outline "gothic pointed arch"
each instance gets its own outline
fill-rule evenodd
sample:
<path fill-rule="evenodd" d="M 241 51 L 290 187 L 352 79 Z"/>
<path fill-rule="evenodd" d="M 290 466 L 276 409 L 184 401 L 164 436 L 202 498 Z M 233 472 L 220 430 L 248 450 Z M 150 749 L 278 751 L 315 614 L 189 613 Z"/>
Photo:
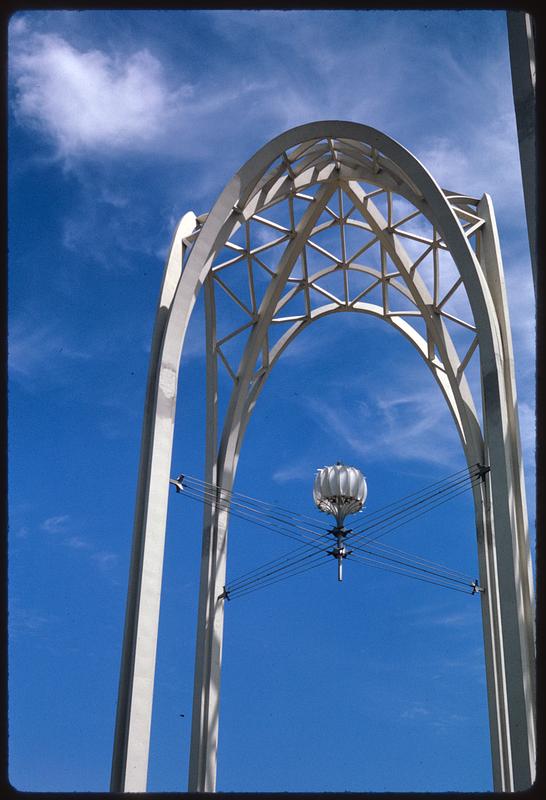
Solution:
<path fill-rule="evenodd" d="M 529 787 L 534 779 L 535 735 L 533 592 L 511 339 L 499 245 L 491 200 L 442 189 L 422 164 L 398 142 L 370 127 L 352 122 L 328 121 L 305 124 L 281 134 L 256 152 L 227 185 L 207 215 L 185 214 L 174 236 L 163 283 L 152 348 L 144 423 L 112 776 L 112 790 L 145 790 L 166 513 L 180 362 L 187 328 L 198 294 L 205 292 L 207 351 L 207 430 L 205 480 L 231 491 L 249 417 L 275 364 L 299 333 L 324 315 L 348 312 L 368 313 L 394 327 L 414 346 L 439 385 L 457 429 L 468 464 L 486 464 L 491 469 L 481 485 L 473 489 L 482 599 L 482 609 L 494 782 L 496 790 L 509 791 Z M 189 787 L 190 791 L 215 791 L 223 615 L 228 516 L 225 506 L 213 503 L 205 508 Z M 218 419 L 219 370 L 226 372 L 231 388 L 225 415 Z M 478 365 L 482 400 L 477 404 L 468 379 L 469 365 Z"/>

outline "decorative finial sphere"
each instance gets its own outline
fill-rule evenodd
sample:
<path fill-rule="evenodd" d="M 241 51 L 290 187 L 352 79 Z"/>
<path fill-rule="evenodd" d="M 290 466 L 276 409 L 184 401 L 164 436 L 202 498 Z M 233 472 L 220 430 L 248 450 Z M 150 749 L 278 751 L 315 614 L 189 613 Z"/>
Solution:
<path fill-rule="evenodd" d="M 358 512 L 364 504 L 367 494 L 367 486 L 365 478 L 357 468 L 338 463 L 334 466 L 328 466 L 318 470 L 315 478 L 313 492 L 314 501 L 320 511 L 331 514 L 336 518 L 337 526 L 341 527 L 346 516 Z"/>

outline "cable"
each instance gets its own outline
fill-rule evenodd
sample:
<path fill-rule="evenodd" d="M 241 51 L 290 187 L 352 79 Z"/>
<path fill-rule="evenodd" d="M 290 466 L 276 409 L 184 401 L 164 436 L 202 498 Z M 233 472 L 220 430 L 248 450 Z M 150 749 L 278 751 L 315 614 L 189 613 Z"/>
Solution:
<path fill-rule="evenodd" d="M 270 576 L 284 570 L 291 569 L 297 566 L 302 562 L 310 558 L 317 559 L 317 556 L 321 556 L 330 552 L 326 549 L 319 552 L 313 552 L 301 557 L 298 563 L 290 566 L 283 565 L 271 570 L 253 578 L 249 578 L 243 581 L 231 582 L 226 587 L 230 594 L 235 591 L 238 591 L 252 584 L 263 581 Z"/>
<path fill-rule="evenodd" d="M 465 487 L 443 499 L 435 502 L 409 518 L 400 520 L 395 526 L 390 526 L 385 530 L 374 535 L 376 536 L 364 537 L 364 543 L 372 542 L 379 538 L 420 517 L 432 510 L 437 508 L 441 505 L 459 495 L 478 484 L 481 478 L 477 478 L 470 486 Z M 351 542 L 361 540 L 367 530 L 369 530 L 374 526 L 370 526 L 370 528 L 361 530 L 355 537 L 347 536 L 347 540 Z M 378 523 L 376 528 L 378 525 L 380 532 L 382 527 L 382 523 Z"/>
<path fill-rule="evenodd" d="M 445 569 L 446 573 L 452 573 L 453 575 L 457 575 L 462 578 L 467 578 L 471 580 L 470 576 L 458 570 L 455 570 L 446 566 L 425 558 L 421 556 L 415 555 L 383 543 L 376 543 L 375 540 L 370 540 L 370 546 L 373 548 L 379 548 L 383 550 L 387 550 L 392 552 L 395 554 L 412 559 L 412 558 L 417 562 L 423 564 L 427 564 L 431 566 L 441 566 Z"/>
<path fill-rule="evenodd" d="M 409 573 L 408 571 L 397 568 L 393 568 L 378 564 L 369 559 L 365 559 L 360 556 L 351 557 L 351 561 L 387 571 L 397 573 L 413 579 L 438 585 L 467 594 L 472 594 L 472 591 L 466 591 L 458 587 L 453 586 Z"/>
<path fill-rule="evenodd" d="M 461 578 L 451 577 L 446 573 L 431 569 L 411 563 L 378 553 L 372 551 L 370 555 L 375 555 L 390 562 L 396 563 L 411 568 L 411 569 L 433 575 L 456 583 L 460 583 L 464 585 L 470 585 L 473 579 L 466 580 Z M 370 553 L 370 551 L 357 546 L 352 546 L 359 552 Z"/>
<path fill-rule="evenodd" d="M 275 514 L 262 512 L 237 500 L 219 497 L 216 490 L 208 489 L 203 489 L 186 484 L 184 491 L 191 490 L 195 492 L 202 492 L 204 497 L 210 501 L 222 504 L 224 508 L 228 508 L 232 505 L 263 518 L 275 520 L 285 526 L 289 524 L 291 529 L 295 528 L 304 532 L 313 534 L 313 539 L 321 534 L 317 531 L 308 527 L 304 527 Z M 324 529 L 320 528 L 321 533 Z M 221 493 L 222 490 L 217 490 Z"/>
<path fill-rule="evenodd" d="M 266 507 L 277 514 L 281 513 L 284 522 L 288 521 L 292 526 L 294 518 L 311 520 L 315 527 L 320 527 L 321 530 L 326 530 L 322 524 L 317 523 L 316 519 L 309 516 L 292 511 L 281 506 L 274 505 L 266 502 L 232 490 L 220 489 L 220 491 L 231 496 L 236 498 L 240 497 L 254 504 L 258 504 Z M 449 487 L 446 485 L 454 478 L 469 469 L 474 469 L 478 466 L 476 464 L 469 468 L 463 468 L 452 474 L 431 484 L 425 488 L 409 494 L 402 498 L 387 505 L 368 515 L 368 521 L 372 517 L 376 516 L 386 509 L 399 505 L 406 499 L 428 493 L 436 486 L 443 483 L 446 484 L 445 488 L 439 491 L 447 491 Z M 219 489 L 218 485 L 190 476 L 184 476 L 184 480 L 192 481 L 202 485 L 209 491 L 215 491 Z M 284 519 L 287 513 L 289 515 L 288 520 Z M 468 476 L 465 477 L 458 480 L 466 480 Z M 259 514 L 259 508 L 255 511 Z"/>
<path fill-rule="evenodd" d="M 222 490 L 207 489 L 183 483 L 183 493 L 189 489 L 196 493 L 200 493 L 211 503 L 217 502 L 223 508 L 228 508 L 234 506 L 243 510 L 247 513 L 253 514 L 260 518 L 271 519 L 284 525 L 289 525 L 291 529 L 296 528 L 308 533 L 312 533 L 314 537 L 319 536 L 321 532 L 328 532 L 320 528 L 320 532 L 304 526 L 296 524 L 291 520 L 271 513 L 266 513 L 236 499 L 225 497 L 220 497 Z"/>
<path fill-rule="evenodd" d="M 268 582 L 242 591 L 236 595 L 237 598 L 274 584 L 293 576 L 309 571 L 329 562 L 325 559 L 303 569 L 290 573 L 269 581 Z"/>
<path fill-rule="evenodd" d="M 376 518 L 382 511 L 398 506 L 405 498 L 425 496 L 411 504 L 362 527 L 351 531 L 347 537 L 351 544 L 364 538 L 363 544 L 393 552 L 406 560 L 401 560 L 385 554 L 371 551 L 372 555 L 401 566 L 392 566 L 355 555 L 353 559 L 363 563 L 449 588 L 457 588 L 449 585 L 445 581 L 467 584 L 462 578 L 468 578 L 469 587 L 474 586 L 470 578 L 461 572 L 383 544 L 377 545 L 371 544 L 377 539 L 413 520 L 444 503 L 475 485 L 482 476 L 481 470 L 472 477 L 472 467 L 469 475 L 463 478 L 451 479 L 464 470 L 460 470 L 448 479 L 443 479 L 422 490 L 415 492 L 374 512 Z M 253 503 L 277 510 L 273 505 L 230 491 L 231 499 L 217 496 L 228 492 L 198 479 L 188 479 L 203 485 L 197 486 L 188 485 L 186 475 L 183 480 L 183 493 L 203 503 L 215 501 L 221 510 L 228 510 L 230 514 L 300 542 L 302 538 L 316 540 L 323 539 L 331 533 L 331 529 L 319 534 L 309 528 L 294 524 L 291 519 L 285 520 L 284 515 L 270 514 L 234 499 L 241 496 Z M 241 575 L 231 583 L 227 590 L 230 595 L 240 596 L 309 570 L 326 562 L 316 557 L 331 552 L 327 549 L 305 540 L 291 556 L 284 555 L 272 560 Z M 403 567 L 422 572 L 441 579 L 442 584 L 427 577 L 414 575 Z M 317 562 L 300 570 L 301 563 L 312 557 Z M 382 531 L 388 521 L 400 517 L 397 524 Z M 380 530 L 375 536 L 364 537 L 365 533 L 375 528 Z M 417 515 L 412 510 L 422 505 L 427 506 Z M 298 555 L 310 547 L 315 551 L 306 555 Z M 431 488 L 444 483 L 444 487 L 431 493 Z M 294 528 L 314 535 L 292 533 Z M 355 546 L 358 551 L 370 554 L 370 550 Z M 460 486 L 470 480 L 470 486 Z M 273 519 L 273 524 L 263 519 Z M 439 567 L 441 571 L 427 568 Z M 294 514 L 297 518 L 305 516 Z M 457 579 L 451 575 L 462 576 Z M 290 523 L 290 530 L 285 526 Z"/>
<path fill-rule="evenodd" d="M 253 523 L 271 532 L 276 532 L 301 543 L 302 541 L 302 536 L 289 533 L 279 527 L 264 523 L 240 512 L 229 509 L 229 513 L 232 515 Z M 204 504 L 210 502 L 205 498 L 191 494 L 187 491 L 185 491 L 185 495 Z M 314 546 L 312 542 L 306 542 L 307 546 L 313 547 Z M 220 510 L 226 510 L 226 506 Z M 312 537 L 304 537 L 309 539 Z M 219 506 L 222 501 L 220 501 Z"/>
<path fill-rule="evenodd" d="M 235 505 L 242 511 L 239 514 L 231 508 L 231 513 L 244 519 L 257 522 L 248 515 L 255 514 L 259 516 L 274 520 L 282 525 L 285 532 L 288 523 L 290 526 L 290 530 L 297 529 L 309 533 L 313 533 L 313 537 L 305 536 L 305 538 L 314 538 L 318 536 L 317 532 L 307 527 L 303 527 L 283 518 L 275 514 L 265 514 L 259 510 L 233 499 L 222 498 L 218 499 L 216 491 L 203 489 L 186 484 L 185 490 L 191 489 L 195 492 L 202 492 L 205 499 L 209 501 L 217 501 L 220 508 L 228 509 L 231 503 Z M 372 524 L 368 523 L 363 527 L 351 531 L 352 537 L 359 536 L 377 526 L 383 527 L 388 520 L 397 517 L 406 516 L 410 513 L 411 509 L 425 503 L 431 503 L 430 508 L 435 507 L 441 503 L 437 503 L 437 495 L 448 493 L 448 500 L 453 493 L 456 486 L 449 486 L 448 488 L 436 491 L 432 496 L 425 497 L 408 507 L 386 516 Z M 281 532 L 280 525 L 274 525 L 275 530 Z M 267 527 L 262 524 L 261 527 Z M 405 520 L 409 522 L 409 518 Z M 395 505 L 391 503 L 390 506 Z M 380 512 L 378 511 L 375 516 Z"/>
<path fill-rule="evenodd" d="M 476 463 L 469 467 L 465 467 L 421 489 L 404 496 L 382 507 L 371 513 L 375 515 L 393 506 L 399 505 L 401 503 L 405 500 L 430 491 L 439 484 L 445 483 L 446 484 L 470 477 L 472 471 L 480 466 Z M 470 474 L 461 477 L 461 473 L 467 472 Z"/>
<path fill-rule="evenodd" d="M 239 581 L 251 576 L 254 573 L 263 571 L 263 570 L 280 562 L 287 562 L 287 560 L 294 560 L 295 558 L 299 558 L 299 553 L 308 550 L 309 545 L 305 543 L 290 553 L 286 553 L 261 565 L 241 574 L 234 579 L 233 583 L 238 583 Z M 330 534 L 326 534 L 320 538 L 324 538 Z"/>
<path fill-rule="evenodd" d="M 385 571 L 390 572 L 419 581 L 433 584 L 469 595 L 473 594 L 470 583 L 468 591 L 457 586 L 451 585 L 444 580 L 439 581 L 434 579 L 413 574 L 408 570 L 398 567 L 392 567 L 361 556 L 355 556 L 351 555 L 350 560 L 360 564 Z M 267 587 L 294 576 L 308 571 L 328 562 L 321 559 L 302 569 L 293 569 L 289 572 L 281 576 L 264 581 L 264 582 L 237 589 L 227 589 L 231 599 L 239 598 L 243 596 Z"/>
<path fill-rule="evenodd" d="M 450 569 L 444 565 L 402 551 L 384 544 L 378 545 L 372 545 L 372 550 L 363 548 L 355 545 L 356 550 L 375 556 L 380 559 L 407 567 L 415 571 L 426 573 L 444 580 L 471 586 L 473 579 L 468 575 L 459 571 Z M 265 579 L 271 574 L 290 569 L 312 556 L 316 557 L 317 552 L 301 557 L 294 554 L 288 561 L 285 556 L 254 569 L 230 583 L 230 592 L 243 586 L 253 584 Z M 398 558 L 377 551 L 377 549 L 390 550 L 403 558 Z M 280 566 L 272 567 L 280 561 L 285 561 Z M 267 571 L 267 566 L 272 566 L 271 570 Z M 330 552 L 325 549 L 321 552 Z"/>
<path fill-rule="evenodd" d="M 412 493 L 416 495 L 424 494 L 425 496 L 408 505 L 403 506 L 398 510 L 388 515 L 383 517 L 383 519 L 390 519 L 415 507 L 430 500 L 438 495 L 448 493 L 463 485 L 468 481 L 473 481 L 479 474 L 464 476 L 446 483 L 443 488 L 432 491 L 429 488 L 418 493 Z M 401 501 L 396 501 L 380 509 L 367 515 L 367 520 L 362 526 L 358 526 L 353 529 L 355 533 L 359 533 L 366 529 L 369 525 L 369 520 L 377 516 L 383 511 L 393 506 L 400 505 Z M 379 524 L 374 522 L 373 525 Z"/>
<path fill-rule="evenodd" d="M 267 566 L 272 565 L 271 561 L 266 564 L 240 576 L 236 581 L 238 589 L 242 586 L 241 581 L 244 583 L 253 583 L 268 577 L 268 572 L 263 573 Z M 234 515 L 246 520 L 249 520 L 261 526 L 287 536 L 288 538 L 292 538 L 298 541 L 301 541 L 300 536 L 295 536 L 285 530 L 283 530 L 277 525 L 273 526 L 261 522 L 248 516 L 248 514 L 236 512 L 232 509 L 231 511 Z M 287 563 L 285 556 L 273 560 L 273 564 L 283 560 L 285 561 L 284 565 L 272 571 L 275 573 L 287 569 L 293 569 L 294 566 L 299 566 L 298 562 L 304 561 L 306 557 L 301 558 L 298 556 L 293 555 Z M 300 551 L 307 548 L 310 546 L 315 550 L 321 553 L 328 551 L 318 546 L 311 545 L 306 541 L 303 546 L 296 550 Z M 410 520 L 401 520 L 397 526 L 391 526 L 386 530 L 379 534 L 381 536 L 399 527 Z M 193 493 L 187 493 L 190 498 L 199 500 L 202 502 L 207 502 L 206 498 L 194 495 Z M 414 515 L 413 519 L 428 512 L 431 508 L 427 508 L 420 513 L 422 514 Z M 226 507 L 229 502 L 220 500 L 219 505 Z M 447 501 L 450 497 L 439 502 L 435 502 L 435 507 Z M 381 554 L 375 553 L 380 557 L 386 558 L 387 561 L 390 557 L 386 557 Z M 424 571 L 428 571 L 421 567 L 417 564 L 416 568 Z M 365 543 L 374 541 L 369 536 Z M 449 579 L 449 575 L 444 575 L 445 579 Z M 327 534 L 322 534 L 324 535 L 318 538 L 324 538 Z M 406 562 L 406 565 L 412 567 L 412 565 Z M 363 537 L 361 535 L 358 537 L 354 537 L 359 539 Z M 438 566 L 444 566 L 434 564 L 434 562 L 428 562 Z M 253 573 L 254 573 L 254 578 L 250 580 Z M 414 555 L 409 558 L 415 559 Z M 379 547 L 385 547 L 385 544 Z M 313 555 L 317 555 L 316 551 Z M 397 559 L 389 559 L 395 561 Z"/>
<path fill-rule="evenodd" d="M 222 489 L 217 485 L 194 477 L 185 475 L 183 480 L 188 480 L 199 483 L 210 490 L 218 490 L 234 497 L 243 499 L 267 507 L 276 512 L 284 512 L 289 515 L 291 520 L 295 517 L 312 522 L 316 526 L 323 528 L 325 530 L 325 523 L 319 522 L 315 518 L 308 515 L 293 511 L 282 506 L 264 501 L 232 490 Z"/>
<path fill-rule="evenodd" d="M 371 543 L 369 549 L 355 546 L 357 550 L 374 555 L 385 560 L 403 564 L 414 569 L 441 576 L 446 579 L 470 585 L 474 578 L 458 570 L 454 570 L 444 565 L 384 544 Z M 301 556 L 301 552 L 308 548 L 307 543 L 298 548 L 291 554 L 284 554 L 240 575 L 229 583 L 230 591 L 246 582 L 261 580 L 269 575 L 268 568 L 275 572 L 289 568 L 299 562 L 306 560 L 309 556 Z M 385 550 L 387 554 L 376 551 Z M 317 556 L 317 552 L 309 554 Z M 330 552 L 326 549 L 322 552 Z"/>
<path fill-rule="evenodd" d="M 369 530 L 376 529 L 391 520 L 413 514 L 421 506 L 428 508 L 432 508 L 444 501 L 442 498 L 449 499 L 473 487 L 474 483 L 480 476 L 470 479 L 469 484 L 458 485 L 454 485 L 444 490 L 436 492 L 418 501 L 391 514 L 386 515 L 381 518 L 357 528 L 350 530 L 353 536 L 362 536 Z"/>

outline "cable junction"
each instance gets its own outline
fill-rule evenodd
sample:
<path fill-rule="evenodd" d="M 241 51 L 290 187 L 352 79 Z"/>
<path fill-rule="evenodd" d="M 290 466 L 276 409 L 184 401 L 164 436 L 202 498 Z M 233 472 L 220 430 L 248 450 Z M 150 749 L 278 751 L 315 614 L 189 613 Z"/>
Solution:
<path fill-rule="evenodd" d="M 405 496 L 369 514 L 365 524 L 348 530 L 339 525 L 332 529 L 324 526 L 311 517 L 232 490 L 228 490 L 189 475 L 182 474 L 169 482 L 175 486 L 176 492 L 261 527 L 269 532 L 276 533 L 300 542 L 299 547 L 242 574 L 226 585 L 219 597 L 229 601 L 329 563 L 327 556 L 334 556 L 338 561 L 338 580 L 342 580 L 341 573 L 342 559 L 349 557 L 352 562 L 390 572 L 472 595 L 484 592 L 477 579 L 444 565 L 375 540 L 392 532 L 478 485 L 484 480 L 489 468 L 475 464 L 437 481 L 425 488 Z M 330 544 L 332 534 L 337 540 L 333 549 Z M 351 550 L 346 550 L 345 541 L 350 542 Z"/>

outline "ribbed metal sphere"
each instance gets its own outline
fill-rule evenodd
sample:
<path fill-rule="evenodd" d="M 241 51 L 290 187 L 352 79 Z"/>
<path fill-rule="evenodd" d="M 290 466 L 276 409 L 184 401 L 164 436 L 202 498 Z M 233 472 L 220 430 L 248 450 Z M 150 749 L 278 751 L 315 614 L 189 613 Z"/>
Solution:
<path fill-rule="evenodd" d="M 321 511 L 332 514 L 336 519 L 337 525 L 341 526 L 346 516 L 358 512 L 364 504 L 367 494 L 367 486 L 365 478 L 357 468 L 338 463 L 334 466 L 329 466 L 318 470 L 314 482 L 313 495 L 315 503 Z"/>

